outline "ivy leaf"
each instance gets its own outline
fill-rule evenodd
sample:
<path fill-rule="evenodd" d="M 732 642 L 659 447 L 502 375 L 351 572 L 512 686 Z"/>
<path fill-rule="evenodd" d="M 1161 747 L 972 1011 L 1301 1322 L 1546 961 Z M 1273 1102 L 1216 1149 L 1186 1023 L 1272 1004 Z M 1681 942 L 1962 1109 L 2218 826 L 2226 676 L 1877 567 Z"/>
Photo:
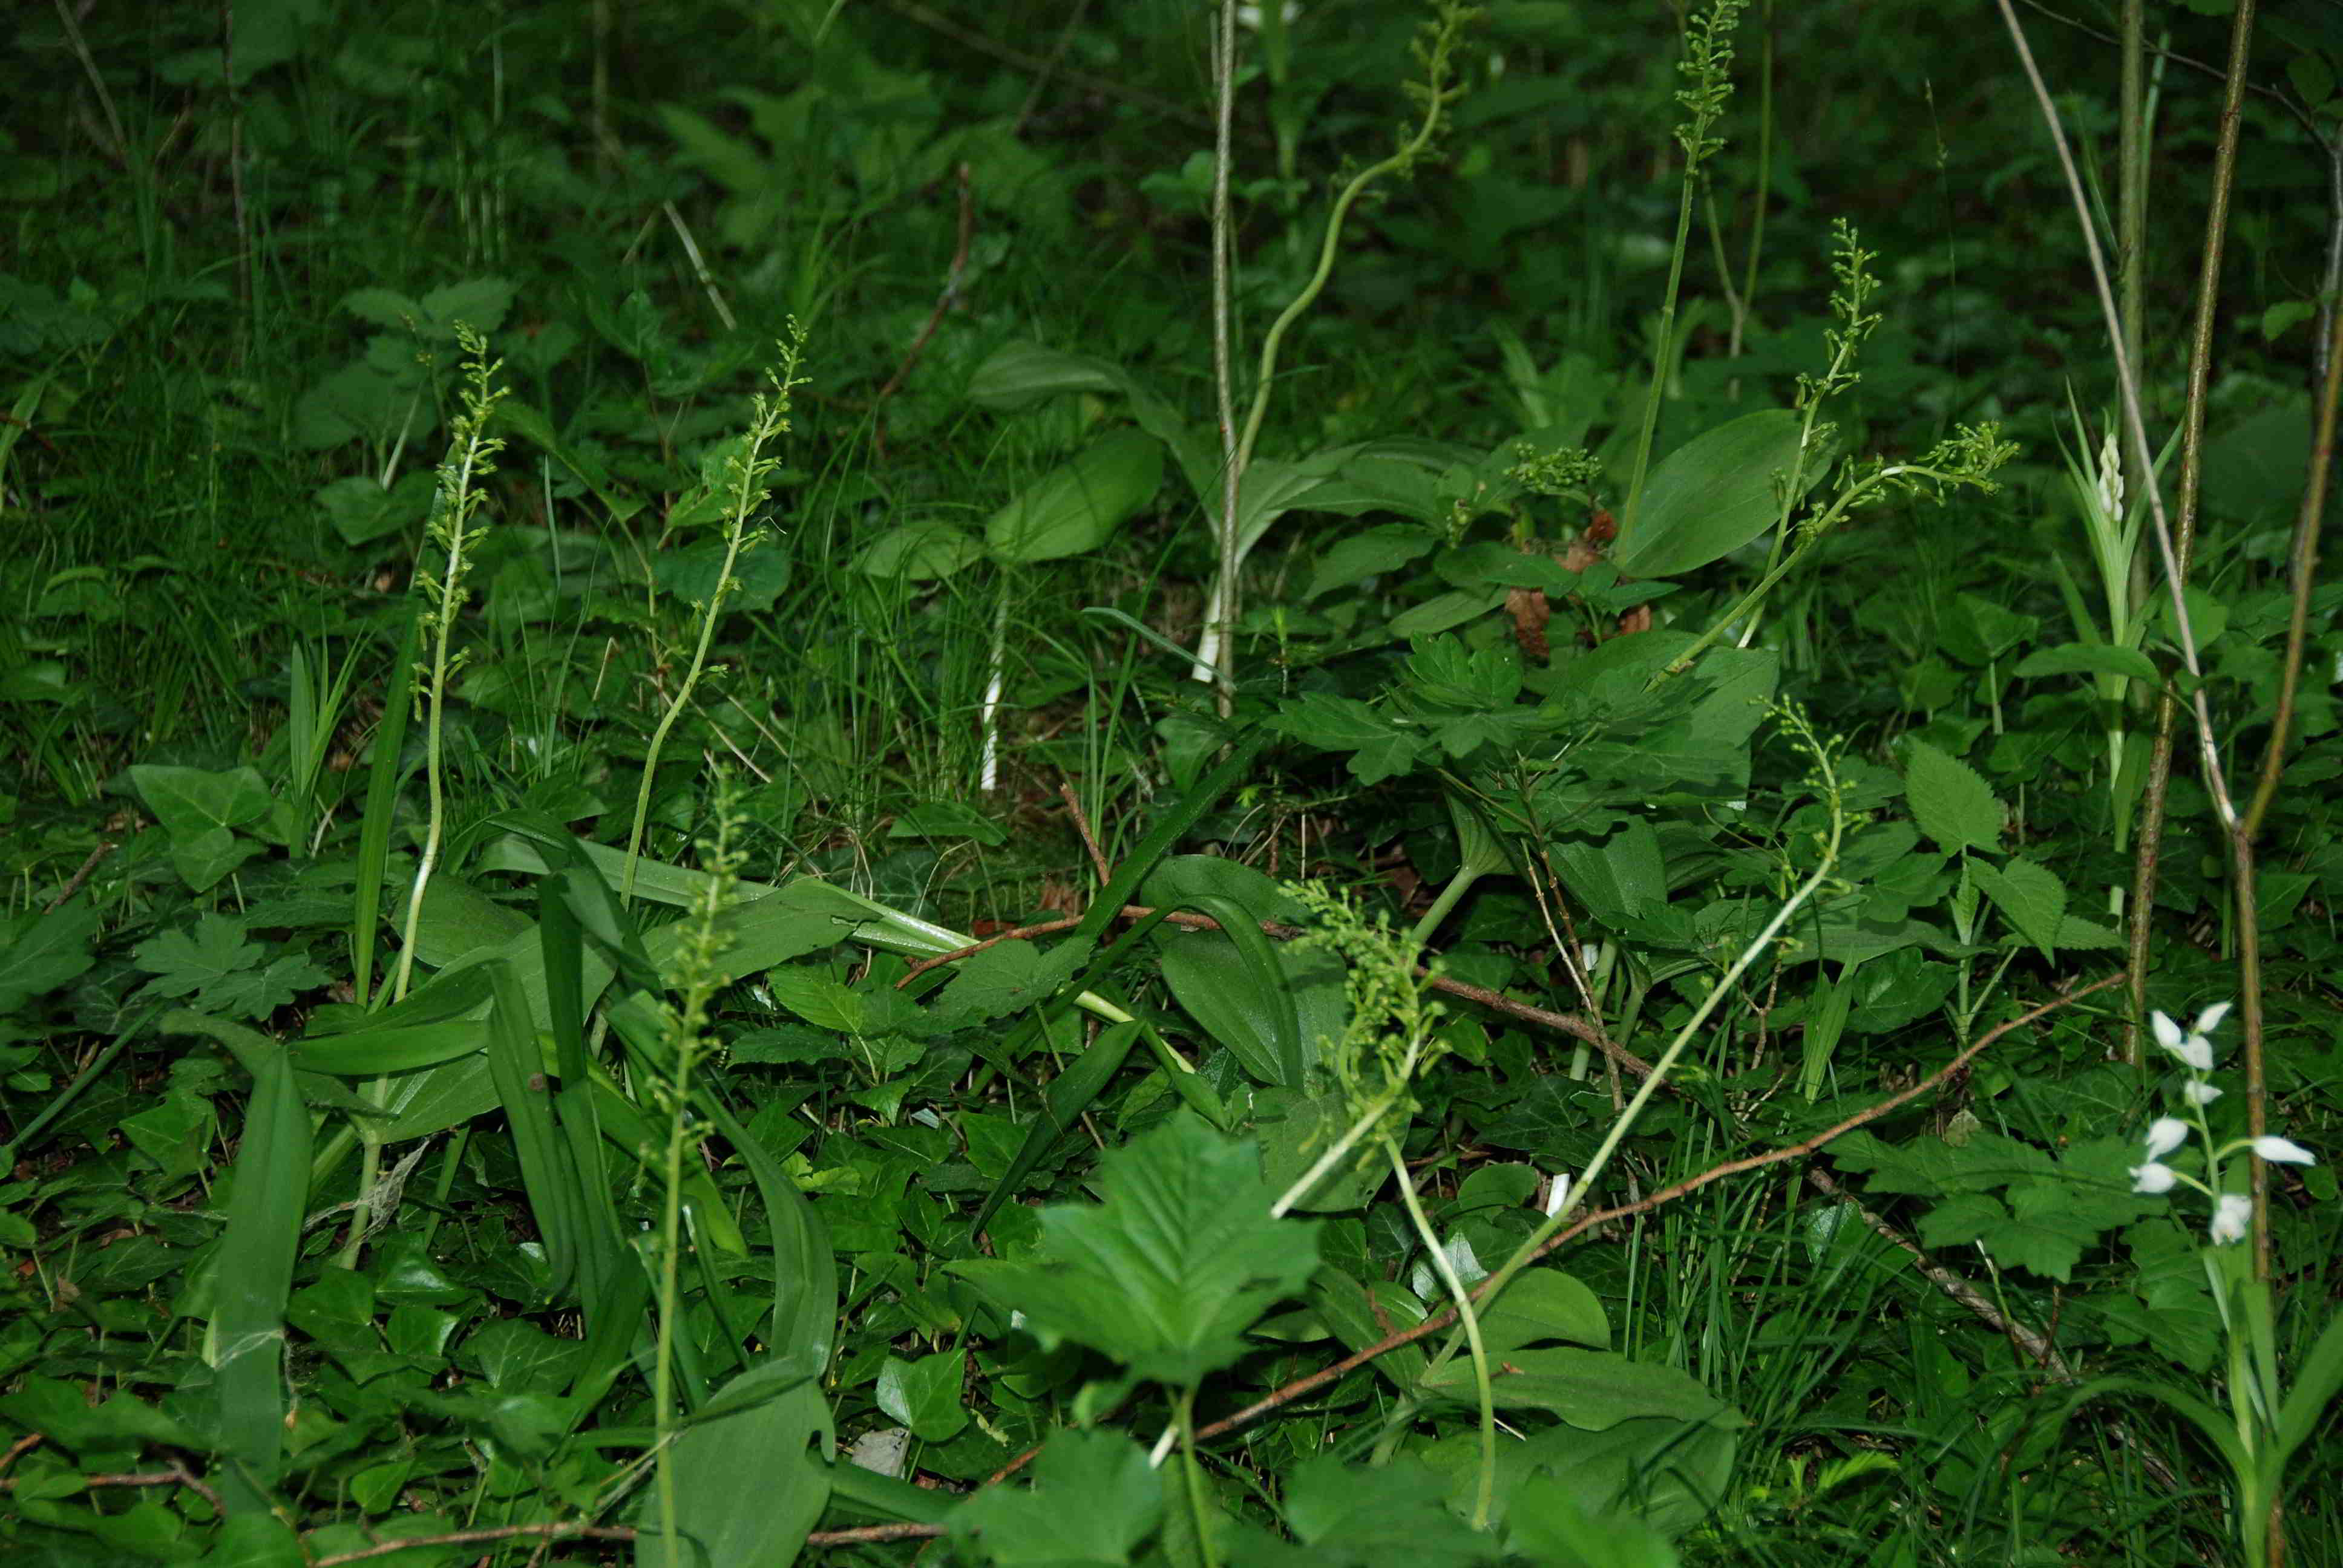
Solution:
<path fill-rule="evenodd" d="M 1947 849 L 1968 848 L 1990 851 L 1997 849 L 2004 822 L 2004 809 L 1985 780 L 1973 768 L 1922 740 L 1910 742 L 1905 780 L 1906 791 L 1915 820 L 1927 836 Z"/>
<path fill-rule="evenodd" d="M 147 988 L 148 993 L 176 998 L 204 990 L 258 963 L 264 953 L 259 945 L 245 941 L 245 925 L 230 917 L 208 912 L 198 920 L 192 934 L 185 930 L 166 930 L 135 947 L 132 956 L 134 965 L 158 976 Z"/>
<path fill-rule="evenodd" d="M 884 1358 L 874 1395 L 881 1410 L 925 1442 L 943 1442 L 959 1434 L 970 1417 L 962 1398 L 963 1352 L 954 1349 L 907 1362 L 891 1355 Z"/>
<path fill-rule="evenodd" d="M 1041 1210 L 1041 1258 L 1031 1263 L 978 1260 L 950 1265 L 1003 1307 L 1018 1312 L 1047 1348 L 1073 1341 L 1122 1362 L 1139 1377 L 1189 1387 L 1247 1352 L 1242 1332 L 1276 1302 L 1298 1293 L 1317 1266 L 1317 1222 L 1272 1219 L 1254 1144 L 1228 1140 L 1192 1117 L 1181 1116 L 1104 1158 L 1101 1181 L 1106 1201 L 1100 1207 L 1058 1205 Z"/>
<path fill-rule="evenodd" d="M 216 1014 L 249 1020 L 264 1020 L 301 995 L 327 985 L 332 977 L 302 952 L 282 955 L 260 970 L 239 970 L 205 987 L 200 1000 L 204 1008 Z"/>

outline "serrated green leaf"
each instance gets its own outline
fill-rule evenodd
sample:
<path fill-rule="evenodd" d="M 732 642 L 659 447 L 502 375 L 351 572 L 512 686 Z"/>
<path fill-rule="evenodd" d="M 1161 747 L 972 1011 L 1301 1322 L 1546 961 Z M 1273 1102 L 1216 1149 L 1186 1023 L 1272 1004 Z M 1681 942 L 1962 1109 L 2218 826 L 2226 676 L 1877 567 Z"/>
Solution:
<path fill-rule="evenodd" d="M 1905 777 L 1906 794 L 1916 822 L 1929 838 L 1947 849 L 1970 849 L 1990 851 L 1997 849 L 2005 820 L 2003 807 L 1984 779 L 1973 768 L 1926 742 L 1916 739 L 1909 743 Z"/>
<path fill-rule="evenodd" d="M 1071 1342 L 1090 1345 L 1147 1379 L 1188 1388 L 1246 1353 L 1242 1332 L 1276 1302 L 1296 1293 L 1316 1266 L 1318 1222 L 1269 1218 L 1271 1201 L 1253 1144 L 1228 1139 L 1184 1114 L 1104 1157 L 1101 1179 L 1102 1207 L 1054 1206 L 1042 1210 L 1042 1262 L 974 1261 L 950 1265 L 1002 1306 L 1019 1311 L 1045 1344 Z"/>
<path fill-rule="evenodd" d="M 2034 944 L 2046 960 L 2055 957 L 2067 899 L 2067 890 L 2055 872 L 2022 856 L 2013 856 L 1998 869 L 1983 860 L 1972 861 L 1969 871 L 1988 897 L 2026 940 Z"/>
<path fill-rule="evenodd" d="M 946 1516 L 954 1541 L 969 1556 L 1007 1568 L 1068 1568 L 1074 1564 L 1118 1564 L 1134 1562 L 1137 1550 L 1155 1531 L 1163 1512 L 1163 1493 L 1143 1448 L 1116 1432 L 1062 1429 L 1052 1434 L 1035 1462 L 1032 1488 L 988 1487 Z"/>

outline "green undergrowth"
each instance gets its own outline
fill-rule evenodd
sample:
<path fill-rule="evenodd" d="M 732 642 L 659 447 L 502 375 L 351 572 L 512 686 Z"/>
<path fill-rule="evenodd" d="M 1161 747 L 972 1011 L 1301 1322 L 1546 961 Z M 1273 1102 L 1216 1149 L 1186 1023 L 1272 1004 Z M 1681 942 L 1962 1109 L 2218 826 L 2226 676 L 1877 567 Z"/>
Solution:
<path fill-rule="evenodd" d="M 2118 37 L 2019 7 L 2112 269 L 2102 311 L 2063 165 L 1997 15 L 1920 5 L 1211 5 L 378 6 L 282 4 L 26 11 L 0 68 L 0 1553 L 27 1563 L 1903 1564 L 2326 1561 L 2337 1555 L 2336 1083 L 2339 589 L 2318 564 L 2338 40 L 2318 7 L 2277 5 L 2256 37 L 2204 375 L 2182 330 L 2215 201 L 2227 5 L 2151 3 L 2132 95 Z"/>

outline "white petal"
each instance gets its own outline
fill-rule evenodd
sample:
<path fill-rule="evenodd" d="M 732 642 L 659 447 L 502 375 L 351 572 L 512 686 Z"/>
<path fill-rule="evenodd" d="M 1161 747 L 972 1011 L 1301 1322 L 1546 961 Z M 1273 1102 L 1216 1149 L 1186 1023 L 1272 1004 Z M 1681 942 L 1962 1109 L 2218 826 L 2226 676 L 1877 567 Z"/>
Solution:
<path fill-rule="evenodd" d="M 2207 1034 L 2218 1026 L 2234 1006 L 2233 1002 L 2225 1000 L 2212 1005 L 2200 1012 L 2193 1025 L 2193 1031 L 2199 1034 Z"/>
<path fill-rule="evenodd" d="M 2208 1227 L 2209 1239 L 2217 1244 L 2233 1242 L 2243 1239 L 2248 1229 L 2252 1211 L 2250 1198 L 2238 1194 L 2227 1194 L 2218 1199 L 2214 1216 Z"/>
<path fill-rule="evenodd" d="M 2188 1124 L 2177 1118 L 2163 1117 L 2156 1120 L 2147 1131 L 2145 1153 L 2149 1161 L 2158 1161 L 2181 1146 L 2187 1140 L 2189 1131 Z"/>
<path fill-rule="evenodd" d="M 2282 1137 L 2268 1135 L 2252 1140 L 2253 1151 L 2266 1161 L 2309 1165 L 2317 1163 L 2315 1155 L 2306 1148 Z"/>
<path fill-rule="evenodd" d="M 1560 1172 L 1553 1176 L 1544 1211 L 1549 1219 L 1559 1214 L 1569 1201 L 1572 1179 L 1568 1172 Z"/>
<path fill-rule="evenodd" d="M 2179 1027 L 2170 1017 L 2160 1011 L 2152 1011 L 2151 1016 L 2152 1030 L 2160 1045 L 2168 1050 L 2178 1051 L 2184 1037 Z"/>
<path fill-rule="evenodd" d="M 2211 1045 L 2203 1036 L 2192 1034 L 2173 1049 L 2173 1053 L 2193 1070 L 2200 1073 L 2209 1071 L 2214 1064 Z"/>
<path fill-rule="evenodd" d="M 2207 1106 L 2222 1096 L 2223 1091 L 2208 1082 L 2193 1080 L 2183 1086 L 2183 1093 L 2190 1104 L 2199 1107 Z"/>
<path fill-rule="evenodd" d="M 2177 1176 L 2171 1167 L 2156 1161 L 2129 1170 L 2135 1193 L 2159 1194 L 2172 1190 Z"/>

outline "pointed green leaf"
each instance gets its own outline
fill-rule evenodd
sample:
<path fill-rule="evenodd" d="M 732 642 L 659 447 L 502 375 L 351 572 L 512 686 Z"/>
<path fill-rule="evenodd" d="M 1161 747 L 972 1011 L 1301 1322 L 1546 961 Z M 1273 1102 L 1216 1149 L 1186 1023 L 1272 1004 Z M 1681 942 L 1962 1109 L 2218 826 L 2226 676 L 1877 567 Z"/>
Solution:
<path fill-rule="evenodd" d="M 1700 435 L 1672 452 L 1654 468 L 1634 509 L 1632 524 L 1614 548 L 1613 560 L 1623 574 L 1644 578 L 1675 576 L 1709 564 L 1757 538 L 1780 517 L 1782 506 L 1775 488 L 1777 475 L 1786 477 L 1797 460 L 1801 429 L 1799 417 L 1788 410 L 1770 409 L 1745 415 Z"/>

